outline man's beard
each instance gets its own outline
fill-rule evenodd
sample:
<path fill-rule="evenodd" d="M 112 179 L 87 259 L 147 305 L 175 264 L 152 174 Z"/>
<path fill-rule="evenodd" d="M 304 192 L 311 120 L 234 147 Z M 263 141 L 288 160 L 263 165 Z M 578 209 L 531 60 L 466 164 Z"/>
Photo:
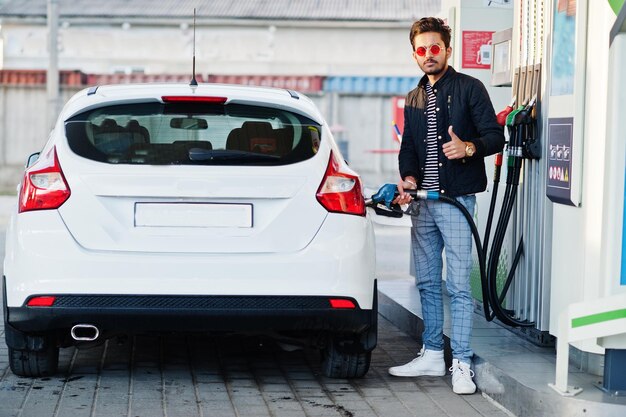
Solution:
<path fill-rule="evenodd" d="M 438 62 L 436 62 L 436 65 L 428 68 L 426 66 L 424 62 L 424 66 L 421 66 L 421 69 L 425 74 L 430 75 L 438 75 L 442 73 L 445 69 L 446 68 L 445 64 L 441 64 Z"/>
<path fill-rule="evenodd" d="M 440 67 L 442 68 L 434 68 L 430 70 L 426 71 L 424 71 L 425 74 L 432 75 L 437 75 L 441 74 L 444 70 L 444 67 Z"/>

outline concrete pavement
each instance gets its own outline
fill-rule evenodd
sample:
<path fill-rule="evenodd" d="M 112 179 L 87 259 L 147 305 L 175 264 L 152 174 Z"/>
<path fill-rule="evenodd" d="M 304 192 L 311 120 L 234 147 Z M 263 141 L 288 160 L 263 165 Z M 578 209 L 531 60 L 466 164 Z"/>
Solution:
<path fill-rule="evenodd" d="M 453 394 L 450 387 L 450 377 L 397 378 L 387 375 L 388 367 L 414 358 L 415 342 L 381 317 L 380 343 L 373 356 L 372 368 L 365 378 L 352 380 L 336 380 L 320 376 L 319 356 L 315 350 L 283 351 L 271 341 L 257 338 L 194 336 L 190 335 L 138 336 L 122 341 L 110 340 L 103 345 L 88 349 L 61 349 L 60 373 L 54 377 L 32 379 L 15 377 L 8 368 L 6 346 L 0 347 L 0 416 L 74 417 L 87 416 L 212 416 L 339 416 L 343 417 L 370 416 L 400 417 L 405 416 L 471 416 L 506 417 L 505 413 L 480 394 L 461 396 Z"/>

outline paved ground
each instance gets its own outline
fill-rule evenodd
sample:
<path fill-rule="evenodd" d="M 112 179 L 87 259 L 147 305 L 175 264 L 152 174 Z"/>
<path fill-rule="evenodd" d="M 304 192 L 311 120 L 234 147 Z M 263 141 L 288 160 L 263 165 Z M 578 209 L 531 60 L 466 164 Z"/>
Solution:
<path fill-rule="evenodd" d="M 386 371 L 389 366 L 411 359 L 415 349 L 414 341 L 385 320 L 381 320 L 380 343 L 373 356 L 373 366 L 365 378 L 353 380 L 334 380 L 320 376 L 318 352 L 311 350 L 284 352 L 270 341 L 254 338 L 191 336 L 139 336 L 123 341 L 110 340 L 103 345 L 88 349 L 61 349 L 60 373 L 56 377 L 32 379 L 15 377 L 8 368 L 6 346 L 0 347 L 0 416 L 72 416 L 144 416 L 148 417 L 199 416 L 339 416 L 343 417 L 362 416 L 491 416 L 507 416 L 481 395 L 457 396 L 451 392 L 449 376 L 404 379 L 388 376 Z"/>
<path fill-rule="evenodd" d="M 381 317 L 378 349 L 374 350 L 372 368 L 365 378 L 354 380 L 332 380 L 320 375 L 319 354 L 313 350 L 283 351 L 271 341 L 258 338 L 213 337 L 193 335 L 139 336 L 123 340 L 110 340 L 105 344 L 88 349 L 62 348 L 59 374 L 53 377 L 32 379 L 15 377 L 8 367 L 7 349 L 4 343 L 4 325 L 0 323 L 0 417 L 18 416 L 22 417 L 143 416 L 149 417 L 200 416 L 205 417 L 238 416 L 307 417 L 326 416 L 352 417 L 371 416 L 399 417 L 406 416 L 476 416 L 503 417 L 507 415 L 479 393 L 469 396 L 457 396 L 451 392 L 450 377 L 396 378 L 387 375 L 387 367 L 411 360 L 418 349 L 414 341 Z M 395 252 L 403 238 L 391 230 L 379 231 L 378 245 Z M 383 267 L 387 270 L 405 268 L 407 254 L 392 262 L 385 252 Z M 4 255 L 4 222 L 0 220 L 0 260 Z M 7 197 L 0 197 L 0 211 L 12 207 Z"/>

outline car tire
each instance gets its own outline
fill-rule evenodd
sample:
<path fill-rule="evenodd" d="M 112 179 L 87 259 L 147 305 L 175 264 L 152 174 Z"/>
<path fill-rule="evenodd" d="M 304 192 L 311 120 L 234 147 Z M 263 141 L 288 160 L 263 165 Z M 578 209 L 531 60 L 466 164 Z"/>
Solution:
<path fill-rule="evenodd" d="M 59 348 L 55 346 L 49 346 L 41 351 L 23 350 L 19 350 L 11 348 L 8 349 L 10 367 L 12 372 L 17 376 L 30 377 L 36 377 L 49 376 L 53 375 L 57 372 L 58 366 Z"/>
<path fill-rule="evenodd" d="M 326 348 L 322 350 L 322 363 L 321 361 L 322 373 L 326 376 L 332 378 L 359 378 L 364 376 L 369 370 L 371 359 L 371 351 L 360 351 L 342 350 L 340 342 L 334 339 L 330 339 Z"/>

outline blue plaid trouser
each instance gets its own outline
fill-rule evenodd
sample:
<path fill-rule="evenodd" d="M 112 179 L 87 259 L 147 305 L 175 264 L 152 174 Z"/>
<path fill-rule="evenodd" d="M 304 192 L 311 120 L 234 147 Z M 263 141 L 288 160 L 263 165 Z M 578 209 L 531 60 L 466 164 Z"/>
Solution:
<path fill-rule="evenodd" d="M 470 347 L 470 338 L 472 326 L 473 304 L 470 285 L 470 274 L 472 266 L 472 239 L 471 230 L 464 216 L 458 208 L 444 202 L 433 200 L 421 200 L 419 215 L 412 217 L 412 246 L 415 268 L 416 284 L 420 293 L 424 325 L 423 344 L 426 349 L 443 350 L 443 337 L 444 309 L 442 295 L 442 271 L 443 267 L 442 252 L 445 247 L 447 269 L 446 284 L 450 299 L 451 321 L 451 347 L 454 358 L 470 364 L 473 353 Z M 473 195 L 457 197 L 470 213 L 474 213 L 476 197 Z"/>

